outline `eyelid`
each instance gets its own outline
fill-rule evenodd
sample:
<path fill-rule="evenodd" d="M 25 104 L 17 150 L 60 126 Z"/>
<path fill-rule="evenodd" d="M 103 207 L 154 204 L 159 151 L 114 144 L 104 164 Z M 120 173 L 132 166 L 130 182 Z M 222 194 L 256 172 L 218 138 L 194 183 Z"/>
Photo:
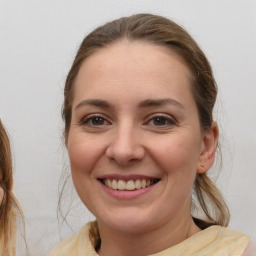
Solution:
<path fill-rule="evenodd" d="M 143 123 L 146 124 L 153 120 L 155 118 L 160 117 L 164 118 L 170 122 L 170 123 L 171 124 L 167 125 L 162 126 L 163 129 L 165 127 L 167 126 L 178 125 L 178 123 L 177 119 L 170 115 L 171 114 L 161 113 L 153 113 L 155 114 L 151 114 L 147 117 L 146 122 Z M 161 126 L 158 126 L 160 129 L 161 127 Z"/>
<path fill-rule="evenodd" d="M 85 116 L 79 121 L 79 125 L 85 125 L 91 120 L 94 118 L 99 117 L 103 119 L 105 120 L 103 121 L 107 121 L 110 125 L 112 123 L 110 122 L 108 117 L 105 115 L 101 113 L 92 113 L 90 114 L 89 114 Z M 92 124 L 91 126 L 93 126 Z"/>
<path fill-rule="evenodd" d="M 157 117 L 164 117 L 168 119 L 171 119 L 177 122 L 176 117 L 175 119 L 172 115 L 165 113 L 163 113 L 159 112 L 158 114 L 158 112 L 156 113 L 150 114 L 148 117 L 152 118 Z"/>

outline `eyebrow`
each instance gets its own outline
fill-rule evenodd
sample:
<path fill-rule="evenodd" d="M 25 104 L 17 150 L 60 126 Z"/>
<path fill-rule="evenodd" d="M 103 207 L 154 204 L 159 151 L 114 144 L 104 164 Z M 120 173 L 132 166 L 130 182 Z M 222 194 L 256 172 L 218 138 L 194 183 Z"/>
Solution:
<path fill-rule="evenodd" d="M 104 108 L 111 108 L 111 106 L 107 101 L 99 99 L 89 99 L 87 100 L 82 100 L 80 103 L 79 102 L 75 108 L 76 109 L 81 108 L 83 106 L 87 105 L 91 105 Z"/>
<path fill-rule="evenodd" d="M 173 99 L 169 98 L 166 98 L 162 99 L 148 99 L 141 102 L 137 105 L 141 108 L 147 108 L 152 107 L 165 105 L 170 104 L 178 107 L 182 109 L 185 109 L 183 105 L 179 102 Z M 111 108 L 113 107 L 111 104 L 104 100 L 98 99 L 90 99 L 86 100 L 83 100 L 79 103 L 76 105 L 75 109 L 81 108 L 82 106 L 89 105 L 105 108 Z"/>
<path fill-rule="evenodd" d="M 182 109 L 185 109 L 183 105 L 179 102 L 173 99 L 169 98 L 165 98 L 163 99 L 148 99 L 144 101 L 142 101 L 139 105 L 139 107 L 147 108 L 148 107 L 160 106 L 170 104 L 178 107 Z"/>

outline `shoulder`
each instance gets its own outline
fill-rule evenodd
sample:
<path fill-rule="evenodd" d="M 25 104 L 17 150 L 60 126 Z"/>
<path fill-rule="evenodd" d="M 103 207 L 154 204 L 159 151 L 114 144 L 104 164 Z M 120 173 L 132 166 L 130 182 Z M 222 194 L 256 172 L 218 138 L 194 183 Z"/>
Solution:
<path fill-rule="evenodd" d="M 79 234 L 77 234 L 73 236 L 65 239 L 54 248 L 48 255 L 49 256 L 73 256 L 77 255 L 75 253 L 77 246 L 79 238 Z"/>
<path fill-rule="evenodd" d="M 218 236 L 217 234 L 216 239 L 214 242 L 217 251 L 218 251 L 224 255 L 243 255 L 244 252 L 249 243 L 250 239 L 251 238 L 247 235 L 243 233 L 236 230 L 234 230 L 230 228 L 215 226 L 216 231 L 217 229 L 218 231 Z M 212 229 L 210 228 L 209 228 L 210 231 Z M 214 228 L 215 227 L 212 227 L 213 230 Z"/>
<path fill-rule="evenodd" d="M 239 231 L 229 228 L 225 227 L 221 227 L 220 230 L 220 235 L 221 237 L 225 237 L 239 240 L 244 240 L 248 242 L 250 239 L 251 238 L 247 235 Z"/>
<path fill-rule="evenodd" d="M 49 256 L 72 256 L 85 255 L 85 253 L 89 256 L 95 256 L 97 255 L 93 247 L 89 238 L 90 223 L 87 223 L 80 231 L 79 233 L 75 235 L 64 240 L 55 247 L 48 255 Z"/>

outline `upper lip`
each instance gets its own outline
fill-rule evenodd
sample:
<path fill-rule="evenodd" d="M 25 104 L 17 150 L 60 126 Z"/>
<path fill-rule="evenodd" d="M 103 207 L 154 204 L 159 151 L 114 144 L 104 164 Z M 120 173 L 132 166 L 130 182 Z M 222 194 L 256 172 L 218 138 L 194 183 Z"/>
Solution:
<path fill-rule="evenodd" d="M 105 175 L 99 176 L 97 179 L 101 180 L 108 179 L 122 180 L 126 181 L 131 180 L 144 179 L 149 180 L 160 179 L 159 177 L 153 176 L 141 175 L 135 174 L 127 175 L 111 174 L 107 174 Z"/>

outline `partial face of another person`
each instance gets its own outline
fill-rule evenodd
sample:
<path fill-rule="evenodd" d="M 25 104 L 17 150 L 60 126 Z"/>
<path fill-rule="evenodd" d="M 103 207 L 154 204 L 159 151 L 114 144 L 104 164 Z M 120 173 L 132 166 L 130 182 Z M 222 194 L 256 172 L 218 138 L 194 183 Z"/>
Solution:
<path fill-rule="evenodd" d="M 213 162 L 213 157 L 207 157 L 207 153 L 214 142 L 212 138 L 212 131 L 204 132 L 200 127 L 199 117 L 191 86 L 192 76 L 190 71 L 180 57 L 175 53 L 163 47 L 141 42 L 132 42 L 121 41 L 100 49 L 85 60 L 76 78 L 72 112 L 71 126 L 67 140 L 67 146 L 70 159 L 73 181 L 81 200 L 103 225 L 125 232 L 141 232 L 167 224 L 178 216 L 184 216 L 190 214 L 191 200 L 191 191 L 196 173 L 207 171 Z"/>

